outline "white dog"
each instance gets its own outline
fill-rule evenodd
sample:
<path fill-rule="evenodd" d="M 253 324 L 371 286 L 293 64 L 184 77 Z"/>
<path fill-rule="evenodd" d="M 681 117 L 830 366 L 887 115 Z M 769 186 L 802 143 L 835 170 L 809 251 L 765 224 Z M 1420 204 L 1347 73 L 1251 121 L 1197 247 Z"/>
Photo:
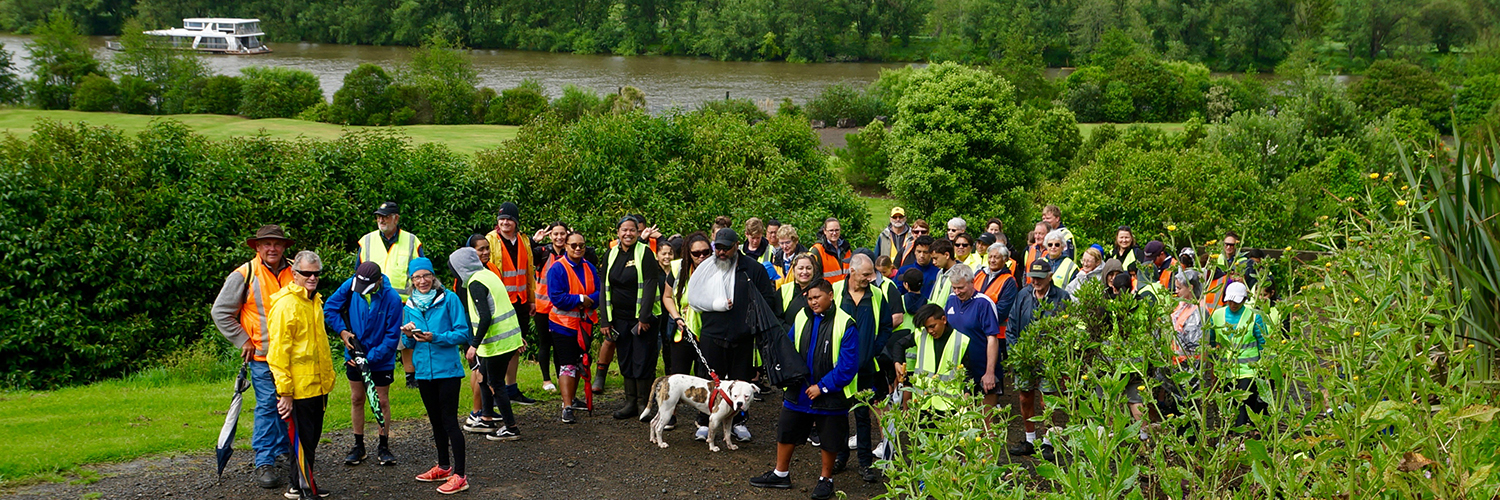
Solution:
<path fill-rule="evenodd" d="M 747 409 L 758 389 L 754 384 L 742 381 L 721 381 L 719 389 L 724 392 L 714 399 L 714 407 L 710 412 L 709 403 L 711 395 L 710 380 L 687 375 L 678 374 L 658 378 L 654 381 L 648 406 L 638 418 L 643 422 L 650 421 L 650 441 L 662 448 L 669 447 L 662 435 L 665 425 L 674 413 L 676 405 L 681 401 L 687 401 L 698 410 L 709 415 L 709 433 L 708 444 L 711 451 L 716 452 L 721 451 L 713 439 L 721 432 L 730 451 L 739 449 L 731 440 L 731 423 L 733 415 Z"/>

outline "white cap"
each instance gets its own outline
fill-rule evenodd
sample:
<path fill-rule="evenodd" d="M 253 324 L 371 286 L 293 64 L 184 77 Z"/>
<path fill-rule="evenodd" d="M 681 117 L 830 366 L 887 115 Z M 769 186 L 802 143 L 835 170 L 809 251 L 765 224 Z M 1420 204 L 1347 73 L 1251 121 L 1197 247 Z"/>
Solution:
<path fill-rule="evenodd" d="M 1227 286 L 1225 294 L 1225 301 L 1228 302 L 1243 303 L 1246 299 L 1248 294 L 1248 290 L 1246 286 L 1243 282 L 1233 282 Z"/>

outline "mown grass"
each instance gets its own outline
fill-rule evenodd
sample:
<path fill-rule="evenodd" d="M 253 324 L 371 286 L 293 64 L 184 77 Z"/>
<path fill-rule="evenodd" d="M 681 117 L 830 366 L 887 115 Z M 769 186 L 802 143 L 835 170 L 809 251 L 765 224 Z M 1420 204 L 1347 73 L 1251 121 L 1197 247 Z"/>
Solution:
<path fill-rule="evenodd" d="M 219 361 L 210 355 L 187 354 L 163 367 L 147 370 L 123 379 L 49 391 L 0 392 L 0 442 L 6 443 L 6 453 L 0 454 L 0 487 L 37 482 L 89 480 L 90 472 L 76 467 L 88 464 L 128 460 L 147 455 L 181 452 L 211 452 L 226 415 L 238 363 Z M 325 423 L 325 430 L 347 429 L 350 424 L 349 389 L 340 367 L 335 367 L 338 381 L 330 397 Z M 425 415 L 418 393 L 399 380 L 391 391 L 391 405 L 394 419 L 414 419 Z M 249 444 L 253 421 L 253 389 L 246 392 L 236 436 L 235 463 L 253 459 Z M 556 401 L 557 395 L 540 390 L 540 373 L 535 363 L 524 361 L 519 372 L 519 383 L 528 396 L 545 401 Z M 470 391 L 461 391 L 460 411 L 466 413 L 471 407 Z"/>
<path fill-rule="evenodd" d="M 389 127 L 369 127 L 345 126 L 290 119 L 266 119 L 252 120 L 237 116 L 196 114 L 159 116 L 58 110 L 0 109 L 0 131 L 22 137 L 29 136 L 38 119 L 49 119 L 61 122 L 83 122 L 98 126 L 109 126 L 131 135 L 146 128 L 156 119 L 169 119 L 181 122 L 208 139 L 215 140 L 261 135 L 284 139 L 308 138 L 325 140 L 336 139 L 351 130 L 375 129 L 396 131 L 405 135 L 415 144 L 439 143 L 458 153 L 469 155 L 481 150 L 493 148 L 515 137 L 518 127 L 495 125 L 420 125 Z"/>

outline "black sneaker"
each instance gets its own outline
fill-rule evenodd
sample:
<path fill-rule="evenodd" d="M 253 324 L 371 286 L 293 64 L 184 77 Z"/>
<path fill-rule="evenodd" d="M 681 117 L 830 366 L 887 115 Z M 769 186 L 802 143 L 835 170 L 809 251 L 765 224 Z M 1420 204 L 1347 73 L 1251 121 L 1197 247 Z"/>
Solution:
<path fill-rule="evenodd" d="M 514 441 L 520 439 L 520 435 L 515 431 L 505 426 L 501 426 L 494 432 L 486 435 L 486 439 L 493 441 Z"/>
<path fill-rule="evenodd" d="M 842 472 L 846 470 L 848 461 L 847 457 L 843 457 L 841 458 L 836 458 L 834 462 L 832 471 L 836 474 Z"/>
<path fill-rule="evenodd" d="M 778 476 L 773 470 L 762 475 L 750 479 L 749 482 L 752 486 L 762 488 L 789 489 L 792 487 L 789 475 L 785 477 Z"/>
<path fill-rule="evenodd" d="M 574 413 L 574 409 L 571 407 L 563 407 L 562 412 L 561 421 L 566 424 L 572 424 L 576 422 L 576 419 Z"/>
<path fill-rule="evenodd" d="M 492 420 L 482 420 L 482 419 L 475 422 L 466 422 L 462 427 L 464 431 L 472 433 L 483 434 L 489 434 L 499 429 L 499 424 Z"/>
<path fill-rule="evenodd" d="M 861 467 L 858 472 L 862 480 L 872 483 L 880 482 L 883 475 L 880 471 L 872 467 Z"/>
<path fill-rule="evenodd" d="M 302 490 L 294 486 L 289 489 L 284 495 L 285 498 L 293 500 L 312 498 L 325 498 L 329 496 L 331 492 L 320 488 L 317 489 L 315 494 L 303 495 Z"/>
<path fill-rule="evenodd" d="M 417 382 L 415 378 L 415 373 L 407 372 L 405 378 L 406 388 L 411 389 L 417 389 Z"/>
<path fill-rule="evenodd" d="M 396 458 L 389 448 L 386 446 L 379 446 L 377 449 L 377 454 L 378 464 L 384 466 L 391 466 L 396 464 Z"/>
<path fill-rule="evenodd" d="M 667 430 L 667 431 L 675 429 L 677 420 L 675 414 L 668 418 L 670 419 L 664 424 L 663 430 Z"/>
<path fill-rule="evenodd" d="M 510 400 L 512 403 L 524 406 L 531 406 L 536 404 L 539 402 L 537 400 L 530 398 L 523 394 L 519 394 L 511 396 Z"/>
<path fill-rule="evenodd" d="M 828 478 L 820 478 L 817 484 L 809 497 L 815 500 L 826 500 L 832 498 L 835 492 L 833 482 L 833 480 Z"/>
<path fill-rule="evenodd" d="M 1032 442 L 1026 441 L 1022 441 L 1014 445 L 1011 445 L 1007 450 L 1010 455 L 1023 456 L 1029 456 L 1035 454 L 1035 448 Z"/>
<path fill-rule="evenodd" d="M 345 457 L 344 464 L 348 466 L 353 466 L 358 465 L 364 461 L 367 457 L 366 451 L 363 445 L 355 445 Z"/>
<path fill-rule="evenodd" d="M 575 397 L 571 406 L 574 410 L 583 411 L 587 411 L 588 407 L 586 401 L 582 399 Z"/>
<path fill-rule="evenodd" d="M 1041 450 L 1041 454 L 1043 459 L 1050 462 L 1056 462 L 1056 457 L 1054 447 L 1050 444 L 1045 443 L 1040 446 Z"/>
<path fill-rule="evenodd" d="M 274 465 L 260 465 L 256 469 L 257 482 L 260 487 L 266 489 L 275 489 L 281 485 L 281 476 Z"/>

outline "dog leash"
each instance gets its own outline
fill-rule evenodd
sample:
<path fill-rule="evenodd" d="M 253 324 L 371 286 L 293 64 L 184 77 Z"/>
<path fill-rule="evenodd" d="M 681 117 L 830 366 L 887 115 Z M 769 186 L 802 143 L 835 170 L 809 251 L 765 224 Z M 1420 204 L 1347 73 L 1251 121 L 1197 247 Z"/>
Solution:
<path fill-rule="evenodd" d="M 696 336 L 693 331 L 685 326 L 683 326 L 684 338 L 687 339 L 694 349 L 701 362 L 710 376 L 710 395 L 708 403 L 708 408 L 711 413 L 715 406 L 717 399 L 721 398 L 728 402 L 730 398 L 721 387 L 721 382 L 715 371 L 710 366 L 702 352 L 695 338 Z"/>

